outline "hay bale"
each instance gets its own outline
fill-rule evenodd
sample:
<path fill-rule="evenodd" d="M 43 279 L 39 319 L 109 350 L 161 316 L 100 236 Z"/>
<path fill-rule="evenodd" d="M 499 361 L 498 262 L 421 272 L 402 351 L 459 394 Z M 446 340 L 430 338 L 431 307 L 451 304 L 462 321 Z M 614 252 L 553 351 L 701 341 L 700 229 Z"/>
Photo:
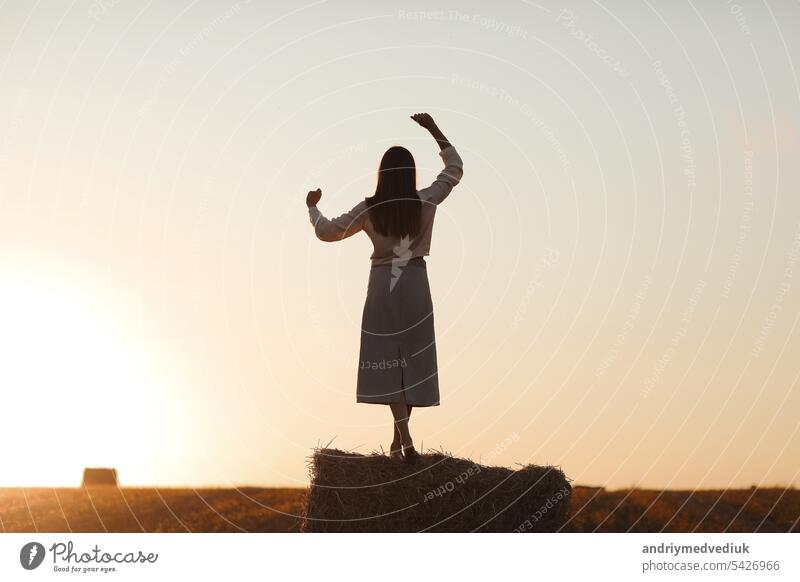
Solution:
<path fill-rule="evenodd" d="M 310 459 L 311 484 L 307 493 L 302 532 L 550 532 L 558 530 L 566 520 L 572 489 L 569 481 L 559 468 L 528 465 L 515 471 L 507 468 L 484 466 L 437 451 L 428 451 L 413 465 L 396 462 L 381 454 L 363 455 L 332 449 L 317 449 Z"/>
<path fill-rule="evenodd" d="M 84 468 L 82 487 L 109 485 L 116 486 L 118 485 L 117 472 L 115 468 Z"/>

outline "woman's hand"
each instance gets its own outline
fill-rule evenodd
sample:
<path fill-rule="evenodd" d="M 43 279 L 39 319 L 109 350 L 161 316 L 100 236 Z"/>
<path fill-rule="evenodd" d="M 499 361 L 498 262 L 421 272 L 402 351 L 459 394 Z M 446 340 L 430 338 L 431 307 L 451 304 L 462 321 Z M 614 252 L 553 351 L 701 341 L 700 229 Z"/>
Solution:
<path fill-rule="evenodd" d="M 427 113 L 416 113 L 416 114 L 409 116 L 422 127 L 429 131 L 440 147 L 443 150 L 451 145 L 448 139 L 444 135 L 433 120 L 432 116 Z"/>
<path fill-rule="evenodd" d="M 307 193 L 306 203 L 309 208 L 315 207 L 320 200 L 322 196 L 321 188 Z"/>
<path fill-rule="evenodd" d="M 437 126 L 436 125 L 431 115 L 427 113 L 417 113 L 410 116 L 412 120 L 413 120 L 417 123 L 422 127 L 430 131 Z"/>

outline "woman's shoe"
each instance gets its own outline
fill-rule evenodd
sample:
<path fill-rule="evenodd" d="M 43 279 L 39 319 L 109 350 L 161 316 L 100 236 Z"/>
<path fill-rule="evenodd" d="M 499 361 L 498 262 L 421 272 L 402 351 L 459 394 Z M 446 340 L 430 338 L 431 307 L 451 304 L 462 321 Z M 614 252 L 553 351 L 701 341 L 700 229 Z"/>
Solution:
<path fill-rule="evenodd" d="M 415 449 L 413 445 L 407 447 L 403 447 L 403 451 L 404 461 L 409 464 L 415 464 L 419 458 L 419 453 Z"/>

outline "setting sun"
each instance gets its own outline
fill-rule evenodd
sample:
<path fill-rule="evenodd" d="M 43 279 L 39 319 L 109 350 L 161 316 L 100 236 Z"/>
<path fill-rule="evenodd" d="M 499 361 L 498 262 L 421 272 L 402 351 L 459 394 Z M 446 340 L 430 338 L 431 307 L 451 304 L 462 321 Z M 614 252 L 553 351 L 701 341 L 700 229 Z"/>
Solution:
<path fill-rule="evenodd" d="M 90 296 L 46 281 L 21 278 L 1 281 L 0 294 L 0 383 L 3 387 L 3 417 L 0 423 L 0 438 L 4 444 L 3 468 L 0 472 L 0 484 L 74 485 L 79 483 L 82 467 L 94 465 L 122 466 L 132 471 L 145 464 L 149 451 L 158 446 L 155 418 L 160 417 L 159 402 L 162 387 L 140 350 L 116 328 L 111 327 L 108 313 L 102 305 L 92 304 Z"/>

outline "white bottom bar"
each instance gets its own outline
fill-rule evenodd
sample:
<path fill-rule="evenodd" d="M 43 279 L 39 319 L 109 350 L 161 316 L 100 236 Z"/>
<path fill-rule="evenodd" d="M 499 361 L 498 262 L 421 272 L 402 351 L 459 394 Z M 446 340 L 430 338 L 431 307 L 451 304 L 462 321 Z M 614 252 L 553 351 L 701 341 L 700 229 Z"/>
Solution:
<path fill-rule="evenodd" d="M 630 534 L 144 534 L 0 534 L 0 581 L 99 578 L 110 580 L 174 580 L 196 575 L 205 578 L 225 576 L 230 580 L 285 579 L 290 576 L 301 576 L 303 580 L 348 581 L 471 580 L 533 580 L 548 576 L 567 580 L 636 580 L 659 579 L 688 580 L 800 580 L 798 561 L 800 536 L 788 534 Z M 36 560 L 41 552 L 30 558 L 29 543 L 38 542 L 46 551 L 40 565 L 31 571 L 22 567 L 20 551 L 27 548 L 22 560 Z M 146 559 L 151 554 L 158 557 L 142 563 L 118 563 L 126 559 Z M 72 555 L 67 554 L 72 541 Z"/>

